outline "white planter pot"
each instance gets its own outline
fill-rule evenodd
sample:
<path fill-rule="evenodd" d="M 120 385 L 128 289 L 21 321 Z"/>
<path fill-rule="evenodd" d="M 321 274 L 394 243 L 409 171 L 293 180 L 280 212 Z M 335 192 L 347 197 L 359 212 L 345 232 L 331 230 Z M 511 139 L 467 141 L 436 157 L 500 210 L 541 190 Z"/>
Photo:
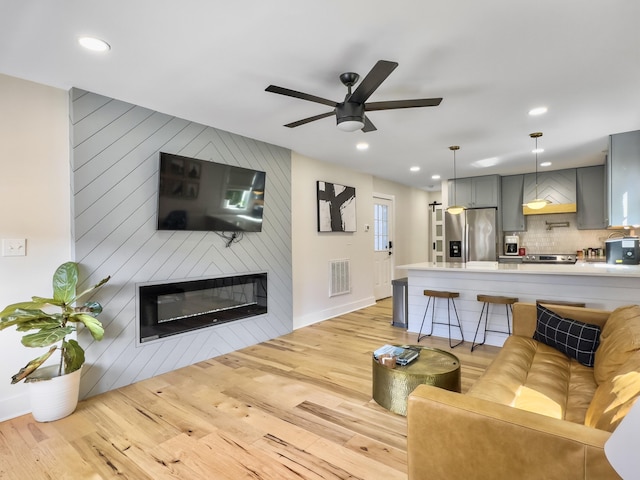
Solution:
<path fill-rule="evenodd" d="M 48 422 L 57 420 L 65 417 L 73 413 L 76 408 L 78 402 L 81 373 L 81 369 L 69 374 L 29 383 L 31 405 L 32 415 L 37 422 Z M 53 376 L 58 368 L 56 365 L 39 369 L 40 377 Z"/>

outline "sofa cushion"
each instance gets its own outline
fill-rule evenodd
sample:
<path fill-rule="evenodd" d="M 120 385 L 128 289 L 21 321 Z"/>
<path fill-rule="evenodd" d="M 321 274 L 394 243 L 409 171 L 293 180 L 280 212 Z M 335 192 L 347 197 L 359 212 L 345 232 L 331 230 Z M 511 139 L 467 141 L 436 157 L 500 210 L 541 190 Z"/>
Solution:
<path fill-rule="evenodd" d="M 630 409 L 640 395 L 640 351 L 637 351 L 606 381 L 599 385 L 586 414 L 585 425 L 610 432 L 614 430 Z"/>
<path fill-rule="evenodd" d="M 582 424 L 584 423 L 586 413 L 597 387 L 593 375 L 593 368 L 582 365 L 556 349 L 530 338 L 519 336 L 510 336 L 496 357 L 483 374 L 472 386 L 467 394 L 474 397 L 483 399 L 552 417 Z"/>
<path fill-rule="evenodd" d="M 602 329 L 599 346 L 595 356 L 594 371 L 595 378 L 598 384 L 609 381 L 619 369 L 636 351 L 640 350 L 640 306 L 635 305 L 616 308 L 612 313 Z"/>
<path fill-rule="evenodd" d="M 564 318 L 538 303 L 537 308 L 537 320 L 536 329 L 533 338 L 538 341 L 555 348 L 578 361 L 585 366 L 593 366 L 596 350 L 599 344 L 600 330 L 599 326 Z"/>

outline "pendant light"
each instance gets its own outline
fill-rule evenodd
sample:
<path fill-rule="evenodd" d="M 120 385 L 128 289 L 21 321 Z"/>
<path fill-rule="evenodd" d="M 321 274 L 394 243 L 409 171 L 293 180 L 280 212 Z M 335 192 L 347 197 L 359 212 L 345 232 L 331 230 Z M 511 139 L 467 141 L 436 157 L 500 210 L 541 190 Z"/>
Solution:
<path fill-rule="evenodd" d="M 541 132 L 535 132 L 530 134 L 530 137 L 535 139 L 535 151 L 534 149 L 535 157 L 535 198 L 524 205 L 528 208 L 534 210 L 538 210 L 543 208 L 552 202 L 545 199 L 538 198 L 538 138 L 544 134 Z"/>
<path fill-rule="evenodd" d="M 458 206 L 456 198 L 456 151 L 461 148 L 458 146 L 450 146 L 449 149 L 453 151 L 454 173 L 453 183 L 454 195 L 454 205 L 448 207 L 446 211 L 450 214 L 455 215 L 459 215 L 466 209 L 462 206 Z"/>

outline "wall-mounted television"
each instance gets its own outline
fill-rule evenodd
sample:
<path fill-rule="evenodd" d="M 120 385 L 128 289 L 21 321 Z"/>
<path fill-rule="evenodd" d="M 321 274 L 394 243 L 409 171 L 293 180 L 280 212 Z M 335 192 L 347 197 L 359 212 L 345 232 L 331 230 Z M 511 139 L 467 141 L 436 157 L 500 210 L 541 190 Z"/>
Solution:
<path fill-rule="evenodd" d="M 266 173 L 261 171 L 161 152 L 160 155 L 157 226 L 158 230 L 216 231 L 224 232 L 260 232 L 262 228 Z"/>

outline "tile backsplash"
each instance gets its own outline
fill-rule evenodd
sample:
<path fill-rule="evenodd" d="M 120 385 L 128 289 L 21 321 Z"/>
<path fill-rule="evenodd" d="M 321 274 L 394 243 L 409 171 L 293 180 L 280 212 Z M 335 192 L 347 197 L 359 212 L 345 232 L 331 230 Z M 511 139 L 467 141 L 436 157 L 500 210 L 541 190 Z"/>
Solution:
<path fill-rule="evenodd" d="M 614 230 L 577 230 L 576 213 L 569 213 L 565 214 L 533 215 L 527 216 L 527 232 L 505 232 L 505 234 L 515 234 L 520 237 L 520 247 L 525 247 L 527 253 L 547 253 L 551 254 L 572 253 L 587 248 L 604 248 L 605 240 L 618 231 Z M 548 230 L 547 222 L 558 223 L 569 222 L 569 227 L 555 227 Z"/>

